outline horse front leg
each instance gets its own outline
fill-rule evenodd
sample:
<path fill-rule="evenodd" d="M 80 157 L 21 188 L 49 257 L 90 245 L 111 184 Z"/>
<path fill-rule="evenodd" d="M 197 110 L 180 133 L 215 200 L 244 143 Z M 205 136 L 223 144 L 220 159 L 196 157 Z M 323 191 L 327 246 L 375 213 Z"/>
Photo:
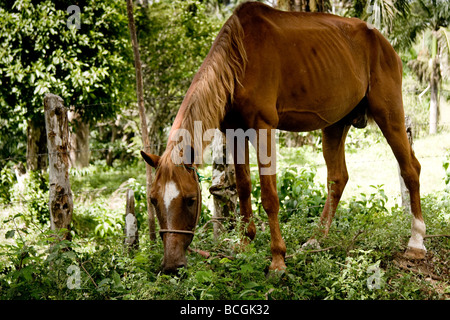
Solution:
<path fill-rule="evenodd" d="M 279 201 L 276 183 L 276 159 L 275 136 L 275 129 L 261 129 L 258 133 L 258 144 L 257 148 L 259 172 L 261 189 L 261 199 L 262 205 L 268 216 L 271 238 L 271 245 L 272 261 L 269 270 L 278 271 L 286 270 L 285 260 L 286 246 L 281 234 L 278 218 L 279 206 Z"/>
<path fill-rule="evenodd" d="M 252 217 L 253 215 L 251 203 L 251 188 L 252 190 L 249 162 L 249 157 L 248 142 L 246 139 L 242 146 L 238 144 L 234 145 L 233 157 L 235 169 L 236 185 L 239 201 L 240 213 L 242 217 L 242 229 L 244 236 L 242 240 L 242 245 L 244 246 L 248 244 L 248 242 L 254 239 L 256 234 L 256 228 Z"/>

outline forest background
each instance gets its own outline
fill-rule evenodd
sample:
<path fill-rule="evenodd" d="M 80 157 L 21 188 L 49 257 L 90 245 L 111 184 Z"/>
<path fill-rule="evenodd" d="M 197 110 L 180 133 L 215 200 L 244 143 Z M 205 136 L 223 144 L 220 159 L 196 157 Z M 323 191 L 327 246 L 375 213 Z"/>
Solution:
<path fill-rule="evenodd" d="M 310 236 L 325 201 L 326 170 L 321 154 L 321 132 L 292 134 L 280 132 L 278 150 L 281 169 L 277 176 L 281 208 L 282 231 L 288 245 L 290 273 L 275 279 L 265 277 L 269 253 L 267 219 L 261 207 L 257 173 L 252 154 L 253 203 L 259 234 L 246 252 L 234 252 L 228 244 L 238 242 L 239 236 L 233 228 L 214 239 L 210 222 L 213 208 L 207 180 L 202 184 L 204 199 L 200 228 L 192 247 L 212 252 L 212 258 L 206 259 L 193 253 L 189 255 L 190 266 L 179 275 L 169 276 L 159 273 L 163 244 L 149 240 L 145 194 L 145 168 L 139 154 L 142 144 L 138 109 L 136 104 L 135 75 L 125 1 L 64 1 L 0 0 L 0 222 L 0 298 L 7 299 L 265 299 L 449 299 L 449 246 L 448 236 L 427 239 L 429 251 L 426 261 L 409 265 L 399 256 L 407 242 L 410 216 L 404 215 L 399 203 L 399 183 L 396 163 L 378 128 L 371 126 L 361 130 L 351 129 L 347 141 L 347 156 L 350 178 L 330 236 L 323 245 L 330 250 L 315 253 L 301 252 L 301 246 Z M 444 0 L 280 0 L 264 2 L 284 10 L 328 12 L 366 20 L 382 32 L 398 52 L 403 62 L 403 96 L 406 114 L 412 119 L 415 151 L 422 164 L 421 187 L 428 234 L 449 235 L 450 141 L 449 39 L 450 3 Z M 240 2 L 223 0 L 149 1 L 135 1 L 135 16 L 143 68 L 146 113 L 152 152 L 162 155 L 170 127 L 185 93 L 222 25 Z M 48 156 L 44 119 L 43 97 L 47 92 L 59 95 L 70 110 L 71 160 L 70 178 L 75 201 L 71 242 L 61 241 L 49 248 L 48 173 Z M 129 188 L 134 189 L 140 237 L 140 249 L 130 255 L 123 248 L 125 192 Z M 80 287 L 76 291 L 68 287 L 70 265 L 80 269 Z M 67 27 L 72 14 L 66 10 L 72 5 L 80 7 L 80 28 Z M 374 264 L 377 268 L 382 290 L 373 290 L 366 284 Z M 202 176 L 211 177 L 211 166 L 201 168 Z"/>

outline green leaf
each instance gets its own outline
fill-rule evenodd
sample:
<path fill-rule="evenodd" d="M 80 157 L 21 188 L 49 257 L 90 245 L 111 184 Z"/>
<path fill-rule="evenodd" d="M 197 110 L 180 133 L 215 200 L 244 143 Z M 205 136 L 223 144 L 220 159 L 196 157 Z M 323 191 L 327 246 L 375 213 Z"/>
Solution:
<path fill-rule="evenodd" d="M 14 238 L 15 232 L 15 230 L 10 230 L 6 232 L 5 237 L 7 239 Z"/>
<path fill-rule="evenodd" d="M 64 252 L 63 255 L 65 257 L 71 260 L 76 260 L 76 256 L 74 252 L 72 251 L 66 251 L 68 252 Z"/>
<path fill-rule="evenodd" d="M 121 290 L 125 289 L 121 281 L 121 280 L 120 276 L 115 270 L 112 275 L 113 285 L 113 286 L 115 290 Z"/>
<path fill-rule="evenodd" d="M 241 268 L 241 272 L 244 273 L 250 273 L 254 271 L 253 266 L 249 264 L 245 264 L 240 267 Z"/>
<path fill-rule="evenodd" d="M 21 270 L 21 274 L 27 282 L 28 281 L 32 281 L 33 279 L 32 275 L 33 273 L 33 269 L 31 267 L 27 266 Z"/>
<path fill-rule="evenodd" d="M 219 262 L 219 263 L 223 264 L 231 262 L 231 260 L 225 257 L 226 258 L 222 258 Z"/>
<path fill-rule="evenodd" d="M 207 270 L 209 271 L 197 271 L 195 275 L 196 280 L 200 283 L 211 282 L 213 274 L 211 270 Z"/>
<path fill-rule="evenodd" d="M 247 289 L 251 289 L 259 288 L 263 287 L 259 284 L 253 281 L 251 281 L 247 283 L 246 282 L 245 287 Z"/>

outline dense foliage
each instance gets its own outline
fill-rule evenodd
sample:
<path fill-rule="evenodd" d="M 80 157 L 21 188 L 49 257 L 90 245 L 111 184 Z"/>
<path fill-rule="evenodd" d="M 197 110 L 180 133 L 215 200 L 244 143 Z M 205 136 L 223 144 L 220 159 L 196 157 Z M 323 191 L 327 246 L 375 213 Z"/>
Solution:
<path fill-rule="evenodd" d="M 0 157 L 22 155 L 26 145 L 26 130 L 32 120 L 37 126 L 44 126 L 43 96 L 47 93 L 57 94 L 64 99 L 66 106 L 74 106 L 76 110 L 84 116 L 85 121 L 94 123 L 100 119 L 111 117 L 118 112 L 118 100 L 129 98 L 133 93 L 133 67 L 124 1 L 77 1 L 80 11 L 80 29 L 68 27 L 70 16 L 66 9 L 71 5 L 71 1 L 60 1 L 56 4 L 52 1 L 17 0 L 0 2 L 0 86 Z"/>
<path fill-rule="evenodd" d="M 323 251 L 317 252 L 302 249 L 302 245 L 313 233 L 319 214 L 316 208 L 322 206 L 325 195 L 323 187 L 317 187 L 310 181 L 315 175 L 315 169 L 303 169 L 294 175 L 297 169 L 288 166 L 278 177 L 282 183 L 279 189 L 281 208 L 282 232 L 288 248 L 287 261 L 288 272 L 267 277 L 267 270 L 270 263 L 270 237 L 266 214 L 255 211 L 255 220 L 258 227 L 257 237 L 244 251 L 239 248 L 240 234 L 236 228 L 224 233 L 217 240 L 213 239 L 211 224 L 204 222 L 199 226 L 192 248 L 210 251 L 211 257 L 207 259 L 195 253 L 188 254 L 189 266 L 176 275 L 166 275 L 159 272 L 163 251 L 161 241 L 150 243 L 144 220 L 140 219 L 141 242 L 139 250 L 129 252 L 123 245 L 123 217 L 120 210 L 107 209 L 106 199 L 114 199 L 111 192 L 90 205 L 82 205 L 79 198 L 72 230 L 74 237 L 72 242 L 59 239 L 57 234 L 49 231 L 39 220 L 36 213 L 28 209 L 1 221 L 10 227 L 5 234 L 6 242 L 2 242 L 0 260 L 0 289 L 2 299 L 272 299 L 443 299 L 450 294 L 448 283 L 450 241 L 444 238 L 428 239 L 426 245 L 433 258 L 418 273 L 403 269 L 401 256 L 409 236 L 409 218 L 399 207 L 387 208 L 385 195 L 380 187 L 374 187 L 372 194 L 359 194 L 341 204 L 328 238 L 322 240 Z M 448 232 L 449 193 L 444 192 L 424 197 L 423 207 L 429 233 L 436 234 Z M 75 181 L 90 182 L 98 174 L 108 172 L 93 172 L 91 176 L 73 177 Z M 139 191 L 139 183 L 132 179 L 129 185 Z M 298 181 L 305 181 L 307 187 L 298 188 Z M 298 202 L 294 204 L 291 199 L 294 194 Z"/>
<path fill-rule="evenodd" d="M 162 1 L 153 3 L 147 7 L 141 8 L 138 12 L 138 25 L 141 54 L 143 65 L 145 97 L 149 116 L 149 135 L 152 139 L 153 153 L 162 154 L 166 143 L 167 129 L 173 121 L 179 106 L 189 86 L 192 79 L 206 56 L 213 41 L 221 26 L 222 21 L 213 16 L 208 15 L 206 5 L 196 1 Z"/>
<path fill-rule="evenodd" d="M 406 261 L 402 256 L 410 234 L 410 216 L 389 198 L 384 186 L 370 182 L 385 169 L 386 162 L 369 162 L 364 176 L 355 178 L 370 186 L 370 192 L 359 190 L 341 202 L 328 237 L 321 240 L 322 250 L 301 247 L 313 234 L 326 199 L 326 187 L 318 177 L 321 142 L 320 132 L 299 134 L 302 147 L 287 148 L 289 136 L 280 135 L 277 181 L 280 209 L 279 216 L 282 234 L 287 246 L 287 273 L 269 274 L 270 256 L 270 234 L 267 217 L 261 205 L 261 191 L 256 165 L 251 165 L 252 203 L 257 233 L 256 239 L 245 248 L 240 247 L 240 219 L 236 220 L 218 239 L 214 239 L 210 210 L 206 203 L 210 200 L 208 179 L 202 182 L 204 202 L 198 228 L 188 256 L 188 266 L 175 275 L 162 275 L 160 266 L 163 255 L 163 243 L 149 241 L 146 201 L 145 167 L 139 156 L 141 145 L 138 114 L 135 107 L 134 74 L 124 0 L 76 1 L 81 10 L 81 29 L 67 28 L 69 1 L 0 0 L 0 173 L 0 299 L 285 299 L 450 299 L 449 236 L 430 237 L 424 241 L 429 253 L 424 261 Z M 147 6 L 137 6 L 135 13 L 144 72 L 145 98 L 154 152 L 162 153 L 166 136 L 184 94 L 222 24 L 238 1 L 161 0 L 145 2 Z M 431 73 L 430 60 L 432 53 L 440 57 L 442 76 L 439 95 L 449 98 L 445 73 L 448 44 L 448 1 L 421 0 L 407 1 L 375 0 L 343 0 L 336 13 L 368 19 L 377 9 L 382 15 L 374 21 L 399 51 L 404 62 L 404 101 L 406 113 L 413 119 L 416 140 L 430 137 L 427 132 L 430 95 L 426 90 Z M 20 162 L 24 159 L 28 121 L 42 119 L 42 96 L 49 91 L 63 97 L 67 106 L 73 105 L 91 123 L 90 144 L 92 154 L 89 167 L 69 170 L 74 199 L 74 213 L 71 227 L 72 241 L 62 240 L 60 233 L 49 230 L 48 189 L 48 172 L 30 171 L 22 175 Z M 422 207 L 429 235 L 448 235 L 450 231 L 450 159 L 448 146 L 441 164 L 435 167 L 441 186 L 437 192 L 422 195 Z M 347 157 L 360 160 L 385 140 L 373 126 L 363 130 L 350 130 L 347 140 Z M 140 239 L 139 248 L 131 251 L 124 247 L 124 195 L 127 188 L 134 190 Z M 441 125 L 435 142 L 427 146 L 428 150 L 440 149 L 448 139 L 448 120 Z M 211 176 L 211 166 L 201 168 L 202 176 Z M 209 259 L 197 254 L 195 250 L 209 251 Z M 331 9 L 329 1 L 321 1 L 325 8 Z M 439 25 L 439 35 L 431 33 Z M 438 3 L 440 10 L 431 10 Z"/>

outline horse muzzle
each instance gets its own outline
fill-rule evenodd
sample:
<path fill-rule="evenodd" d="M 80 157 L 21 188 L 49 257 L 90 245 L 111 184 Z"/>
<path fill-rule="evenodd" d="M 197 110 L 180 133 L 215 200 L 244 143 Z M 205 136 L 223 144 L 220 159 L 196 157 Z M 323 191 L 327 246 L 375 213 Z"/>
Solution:
<path fill-rule="evenodd" d="M 175 273 L 179 269 L 187 265 L 186 252 L 187 248 L 192 240 L 192 237 L 188 235 L 176 234 L 166 234 L 164 237 L 164 256 L 162 266 L 164 273 Z"/>
<path fill-rule="evenodd" d="M 163 273 L 168 274 L 173 274 L 177 272 L 178 272 L 179 269 L 184 267 L 187 265 L 187 261 L 185 257 L 183 257 L 183 258 L 172 261 L 164 261 L 162 266 L 163 272 Z"/>

